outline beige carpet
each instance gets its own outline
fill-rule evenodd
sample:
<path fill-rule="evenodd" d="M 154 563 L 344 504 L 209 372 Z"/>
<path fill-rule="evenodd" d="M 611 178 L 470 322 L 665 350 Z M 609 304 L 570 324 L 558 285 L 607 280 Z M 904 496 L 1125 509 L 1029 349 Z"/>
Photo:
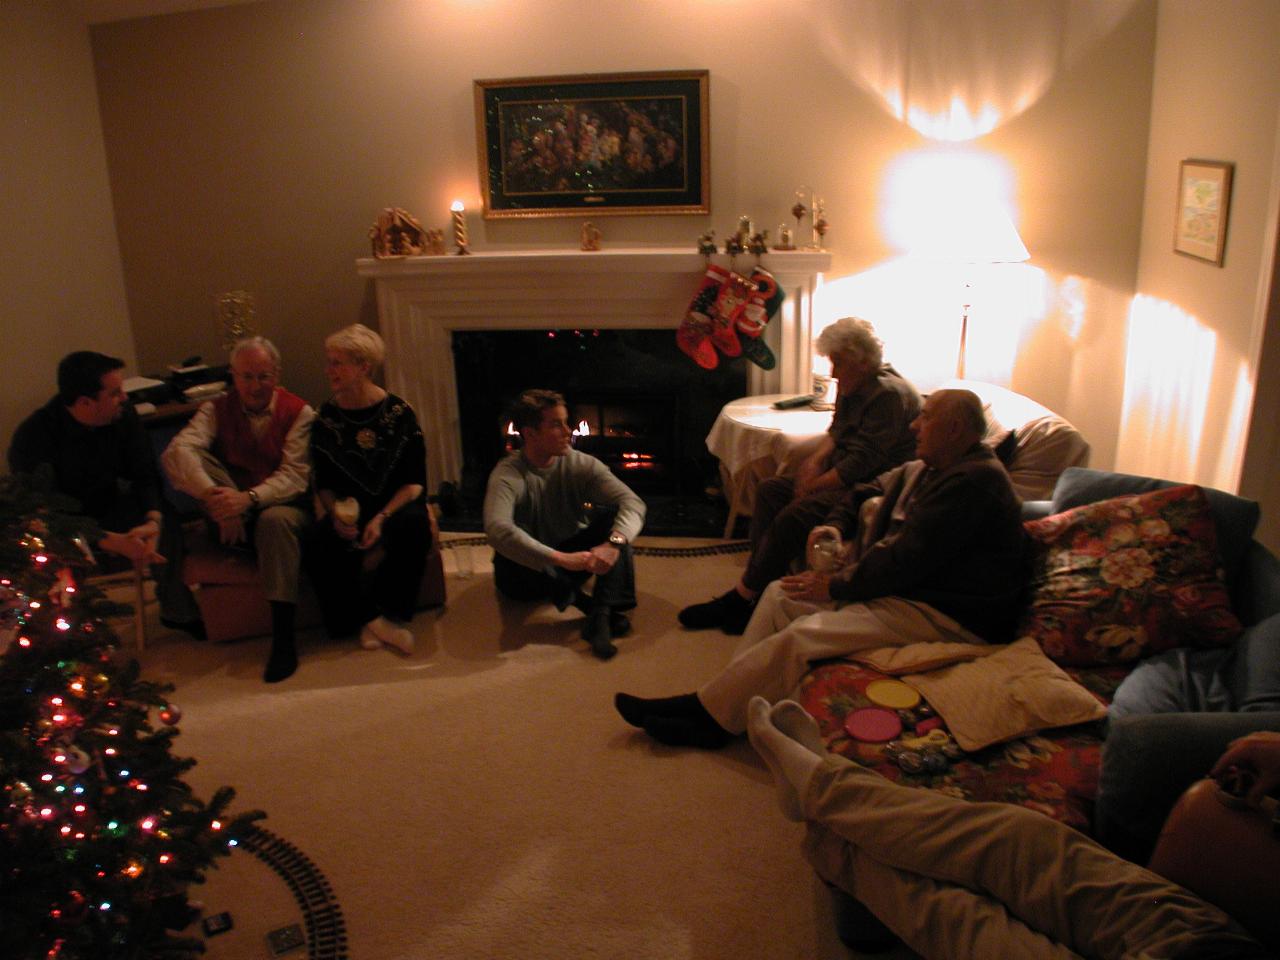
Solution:
<path fill-rule="evenodd" d="M 675 624 L 676 610 L 730 585 L 746 560 L 743 553 L 686 557 L 640 556 L 634 629 L 612 662 L 597 662 L 578 638 L 576 617 L 552 609 L 498 606 L 486 547 L 470 579 L 458 579 L 448 550 L 448 607 L 417 616 L 418 649 L 410 658 L 303 635 L 301 668 L 292 679 L 270 688 L 260 680 L 267 640 L 210 646 L 158 628 L 142 660 L 146 676 L 178 685 L 173 699 L 183 711 L 177 750 L 200 761 L 188 780 L 204 796 L 223 783 L 238 789 L 238 806 L 266 809 L 265 828 L 300 849 L 330 881 L 347 927 L 349 956 L 357 960 L 455 958 L 716 960 L 736 958 L 849 958 L 835 937 L 826 894 L 797 851 L 803 829 L 778 815 L 768 774 L 745 741 L 717 753 L 662 748 L 624 724 L 611 707 L 615 690 L 658 696 L 691 689 L 725 662 L 736 640 L 716 632 L 686 633 Z M 211 958 L 270 957 L 261 933 L 299 920 L 281 881 L 237 855 L 197 896 L 213 911 L 230 910 L 239 932 L 209 940 Z"/>

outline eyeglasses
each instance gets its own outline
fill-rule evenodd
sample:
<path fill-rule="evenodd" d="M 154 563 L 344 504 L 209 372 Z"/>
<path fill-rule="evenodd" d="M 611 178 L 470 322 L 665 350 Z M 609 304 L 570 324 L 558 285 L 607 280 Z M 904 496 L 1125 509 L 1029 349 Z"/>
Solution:
<path fill-rule="evenodd" d="M 271 383 L 276 381 L 278 377 L 278 373 L 274 372 L 254 374 L 247 372 L 236 372 L 234 376 L 236 380 L 248 384 L 252 383 L 263 384 Z"/>

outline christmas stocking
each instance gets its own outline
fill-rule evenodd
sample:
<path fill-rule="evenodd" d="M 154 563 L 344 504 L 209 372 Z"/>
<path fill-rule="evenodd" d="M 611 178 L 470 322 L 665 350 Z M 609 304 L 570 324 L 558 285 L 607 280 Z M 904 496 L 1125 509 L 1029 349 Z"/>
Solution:
<path fill-rule="evenodd" d="M 722 283 L 714 305 L 712 336 L 713 343 L 728 357 L 736 357 L 742 354 L 742 348 L 737 335 L 736 317 L 751 295 L 753 289 L 744 278 L 730 271 L 726 280 Z"/>
<path fill-rule="evenodd" d="M 720 361 L 711 340 L 714 324 L 712 316 L 720 289 L 729 274 L 722 268 L 709 264 L 702 282 L 691 303 L 688 312 L 677 330 L 677 343 L 680 349 L 701 366 L 707 369 L 715 368 Z"/>
<path fill-rule="evenodd" d="M 742 304 L 735 316 L 735 325 L 745 338 L 741 345 L 743 355 L 763 369 L 772 369 L 776 364 L 776 358 L 761 336 L 768 322 L 775 315 L 783 300 L 783 293 L 773 276 L 761 267 L 755 267 L 749 279 L 754 289 L 746 302 Z"/>

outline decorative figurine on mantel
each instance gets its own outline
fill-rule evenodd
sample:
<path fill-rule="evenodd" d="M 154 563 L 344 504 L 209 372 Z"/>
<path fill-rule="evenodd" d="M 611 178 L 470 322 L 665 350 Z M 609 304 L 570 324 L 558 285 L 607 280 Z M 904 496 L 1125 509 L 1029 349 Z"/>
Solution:
<path fill-rule="evenodd" d="M 748 251 L 758 258 L 768 252 L 768 230 L 755 232 L 751 235 L 748 242 Z"/>
<path fill-rule="evenodd" d="M 825 203 L 823 199 L 816 196 L 813 199 L 813 221 L 812 226 L 814 237 L 814 248 L 820 250 L 824 249 L 824 239 L 829 225 L 825 215 Z"/>
<path fill-rule="evenodd" d="M 425 253 L 432 256 L 436 256 L 445 255 L 447 251 L 444 232 L 443 229 L 435 228 L 427 230 L 426 234 L 427 246 Z"/>
<path fill-rule="evenodd" d="M 779 225 L 779 241 L 773 246 L 773 250 L 786 251 L 794 250 L 793 236 L 791 228 L 785 224 Z"/>
<path fill-rule="evenodd" d="M 406 211 L 400 208 L 389 207 L 382 210 L 369 231 L 373 256 L 380 259 L 401 257 L 422 254 L 426 246 L 426 232 L 418 221 Z"/>
<path fill-rule="evenodd" d="M 709 257 L 717 253 L 717 243 L 715 237 L 715 230 L 713 229 L 699 236 L 697 243 L 697 252 L 705 257 Z"/>
<path fill-rule="evenodd" d="M 599 251 L 601 248 L 602 233 L 592 222 L 588 221 L 583 224 L 581 228 L 580 241 L 580 247 L 582 251 L 589 252 Z"/>

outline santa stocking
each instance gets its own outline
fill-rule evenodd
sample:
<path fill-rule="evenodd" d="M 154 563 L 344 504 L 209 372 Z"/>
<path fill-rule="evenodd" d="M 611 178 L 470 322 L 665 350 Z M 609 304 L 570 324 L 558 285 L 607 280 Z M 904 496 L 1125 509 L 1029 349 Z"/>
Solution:
<path fill-rule="evenodd" d="M 722 285 L 729 275 L 727 271 L 717 266 L 708 264 L 707 270 L 701 283 L 677 332 L 677 343 L 680 349 L 701 366 L 707 369 L 715 368 L 720 361 L 711 339 L 714 326 L 713 316 L 715 303 Z"/>
<path fill-rule="evenodd" d="M 738 274 L 731 272 L 721 286 L 715 302 L 712 318 L 713 323 L 712 334 L 713 343 L 728 357 L 738 357 L 743 351 L 737 335 L 736 317 L 751 295 L 752 287 Z"/>
<path fill-rule="evenodd" d="M 735 325 L 745 338 L 742 344 L 742 354 L 763 369 L 772 369 L 776 364 L 776 358 L 761 336 L 768 322 L 776 313 L 783 300 L 783 293 L 773 276 L 761 267 L 755 267 L 749 279 L 754 289 L 748 299 L 740 308 L 735 317 Z"/>

